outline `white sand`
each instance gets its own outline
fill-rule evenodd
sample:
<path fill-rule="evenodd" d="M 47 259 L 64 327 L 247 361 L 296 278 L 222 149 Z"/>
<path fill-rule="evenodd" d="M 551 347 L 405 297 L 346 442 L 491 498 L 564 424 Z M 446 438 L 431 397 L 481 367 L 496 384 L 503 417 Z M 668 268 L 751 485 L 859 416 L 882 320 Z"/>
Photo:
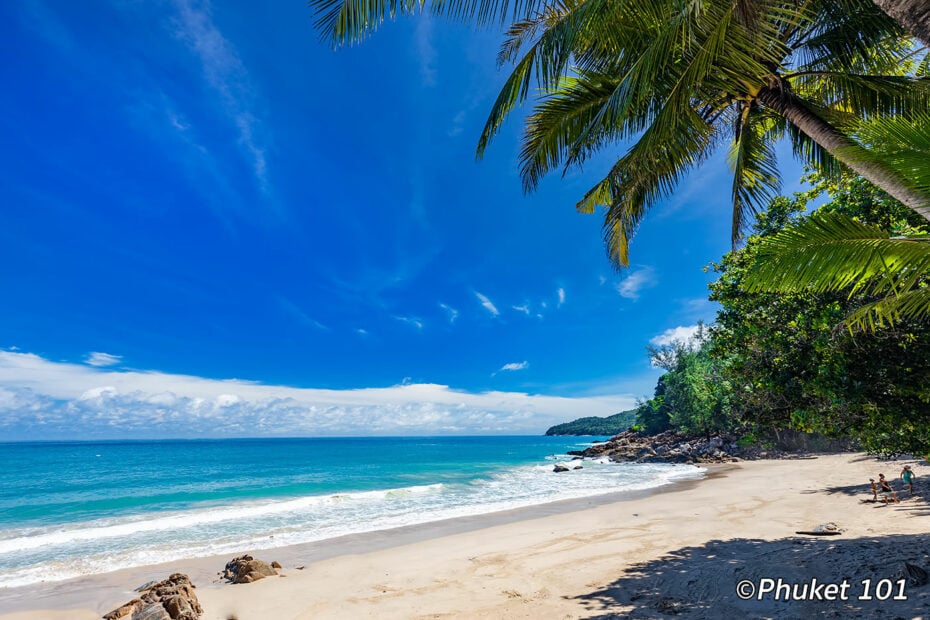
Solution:
<path fill-rule="evenodd" d="M 136 569 L 81 580 L 84 608 L 65 610 L 76 600 L 71 593 L 56 600 L 55 589 L 36 590 L 35 607 L 60 611 L 34 611 L 0 616 L 0 620 L 90 620 L 132 598 L 130 590 L 150 575 L 186 572 L 194 578 L 207 620 L 225 620 L 234 613 L 239 620 L 350 618 L 564 618 L 661 617 L 674 612 L 680 617 L 809 618 L 813 616 L 915 618 L 927 614 L 930 586 L 906 588 L 907 601 L 859 601 L 862 579 L 895 578 L 905 559 L 930 571 L 930 506 L 923 494 L 890 506 L 869 503 L 868 479 L 881 472 L 895 480 L 904 462 L 914 463 L 919 490 L 930 483 L 930 466 L 912 461 L 880 463 L 861 455 L 831 455 L 812 460 L 758 461 L 723 467 L 703 482 L 680 485 L 670 492 L 590 507 L 582 511 L 533 518 L 366 552 L 350 544 L 344 554 L 310 563 L 311 554 L 299 547 L 258 552 L 257 557 L 284 563 L 282 576 L 244 585 L 212 584 L 209 576 L 222 568 L 222 559 L 182 561 L 144 571 Z M 745 578 L 757 584 L 763 576 L 791 581 L 849 582 L 848 601 L 822 602 L 740 601 L 734 593 L 737 582 Z M 832 520 L 846 530 L 841 536 L 813 538 L 793 534 Z M 58 591 L 74 593 L 74 583 Z M 382 534 L 381 547 L 393 536 Z"/>

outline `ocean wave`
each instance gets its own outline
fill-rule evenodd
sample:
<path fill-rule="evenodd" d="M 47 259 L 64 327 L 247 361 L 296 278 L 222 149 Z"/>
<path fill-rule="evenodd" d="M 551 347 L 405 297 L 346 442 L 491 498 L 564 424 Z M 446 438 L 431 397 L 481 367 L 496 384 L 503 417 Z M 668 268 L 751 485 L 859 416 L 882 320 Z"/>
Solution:
<path fill-rule="evenodd" d="M 0 571 L 3 587 L 15 587 L 185 558 L 237 552 L 247 549 L 285 546 L 459 517 L 479 515 L 563 500 L 654 488 L 684 479 L 701 478 L 701 469 L 687 465 L 647 464 L 625 464 L 565 460 L 571 466 L 581 462 L 583 469 L 553 475 L 552 463 L 514 467 L 466 483 L 417 485 L 387 489 L 306 496 L 282 500 L 241 502 L 225 505 L 207 505 L 170 513 L 152 513 L 103 519 L 72 524 L 0 531 Z"/>

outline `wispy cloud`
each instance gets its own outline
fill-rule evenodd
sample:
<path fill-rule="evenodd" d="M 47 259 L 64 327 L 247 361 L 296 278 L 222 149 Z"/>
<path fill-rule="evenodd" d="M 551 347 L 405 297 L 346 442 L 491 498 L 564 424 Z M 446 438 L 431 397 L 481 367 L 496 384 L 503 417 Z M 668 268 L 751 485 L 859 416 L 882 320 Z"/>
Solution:
<path fill-rule="evenodd" d="M 450 137 L 455 137 L 461 134 L 464 130 L 464 125 L 467 118 L 467 110 L 459 110 L 453 119 L 451 127 L 447 133 Z"/>
<path fill-rule="evenodd" d="M 123 356 L 114 355 L 102 352 L 90 352 L 85 359 L 85 363 L 97 367 L 102 367 L 115 365 L 121 362 Z M 15 348 L 11 348 L 11 350 L 16 350 Z"/>
<path fill-rule="evenodd" d="M 426 12 L 417 18 L 415 33 L 415 38 L 417 54 L 419 60 L 421 81 L 424 86 L 435 86 L 437 78 L 437 72 L 435 66 L 437 53 L 433 41 L 433 33 L 434 27 L 433 22 L 429 14 Z"/>
<path fill-rule="evenodd" d="M 424 327 L 424 322 L 420 319 L 415 317 L 397 316 L 392 317 L 398 321 L 405 323 L 414 327 L 419 331 L 422 331 Z"/>
<path fill-rule="evenodd" d="M 481 293 L 476 291 L 475 294 L 478 299 L 483 307 L 489 311 L 493 316 L 499 316 L 500 312 L 487 296 L 486 296 Z"/>
<path fill-rule="evenodd" d="M 622 297 L 634 300 L 638 300 L 641 290 L 655 286 L 657 282 L 655 271 L 652 267 L 642 267 L 632 272 L 621 281 L 616 287 L 617 291 Z"/>
<path fill-rule="evenodd" d="M 511 306 L 513 310 L 523 313 L 528 316 L 531 311 L 528 304 L 522 305 L 515 305 Z"/>
<path fill-rule="evenodd" d="M 693 342 L 696 336 L 701 329 L 700 325 L 696 324 L 687 326 L 679 326 L 666 330 L 660 334 L 650 339 L 650 343 L 656 346 L 660 346 L 672 344 L 676 342 L 687 344 Z"/>
<path fill-rule="evenodd" d="M 322 331 L 329 331 L 328 327 L 310 316 L 294 303 L 283 297 L 278 297 L 278 303 L 286 313 L 297 320 L 304 325 Z"/>
<path fill-rule="evenodd" d="M 517 363 L 508 363 L 503 365 L 500 369 L 500 371 L 517 371 L 526 369 L 529 365 L 528 361 L 524 361 Z"/>
<path fill-rule="evenodd" d="M 558 301 L 558 305 L 560 306 L 564 304 L 565 300 L 565 289 L 560 287 L 557 291 Z"/>
<path fill-rule="evenodd" d="M 270 191 L 267 169 L 267 148 L 263 137 L 265 130 L 253 109 L 253 88 L 247 71 L 232 44 L 224 36 L 213 21 L 209 1 L 197 2 L 193 0 L 175 0 L 177 15 L 174 21 L 175 35 L 189 47 L 199 59 L 206 81 L 221 100 L 224 112 L 236 129 L 243 154 L 248 160 L 261 190 L 266 194 Z"/>
<path fill-rule="evenodd" d="M 446 311 L 448 314 L 448 319 L 450 324 L 454 324 L 459 315 L 459 311 L 452 307 L 444 303 L 439 303 L 439 307 Z"/>
<path fill-rule="evenodd" d="M 269 436 L 537 433 L 554 424 L 577 417 L 578 410 L 601 417 L 634 405 L 631 395 L 611 395 L 571 398 L 496 391 L 477 393 L 456 390 L 444 385 L 415 383 L 390 387 L 335 390 L 276 386 L 236 380 L 218 380 L 148 371 L 121 371 L 49 361 L 37 355 L 0 351 L 0 436 L 13 439 L 176 437 L 180 427 L 186 437 Z"/>

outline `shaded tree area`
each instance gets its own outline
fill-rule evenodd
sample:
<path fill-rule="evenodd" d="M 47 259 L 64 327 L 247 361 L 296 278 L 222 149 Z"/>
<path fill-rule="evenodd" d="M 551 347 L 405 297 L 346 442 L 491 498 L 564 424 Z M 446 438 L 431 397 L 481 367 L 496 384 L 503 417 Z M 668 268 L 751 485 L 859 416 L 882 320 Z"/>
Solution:
<path fill-rule="evenodd" d="M 828 547 L 820 540 L 794 538 L 770 541 L 746 538 L 709 541 L 703 545 L 679 548 L 657 559 L 634 564 L 613 582 L 574 598 L 587 609 L 587 620 L 611 620 L 617 618 L 653 618 L 675 616 L 694 618 L 794 618 L 833 617 L 882 618 L 920 617 L 925 611 L 926 600 L 918 588 L 907 585 L 907 600 L 878 600 L 874 593 L 875 584 L 884 579 L 894 582 L 905 577 L 903 569 L 905 561 L 923 567 L 930 552 L 930 544 L 923 535 L 887 535 L 833 540 Z M 829 576 L 846 576 L 850 583 L 848 600 L 775 601 L 772 595 L 742 601 L 736 594 L 737 584 L 746 579 L 758 585 L 762 579 L 778 576 L 788 583 L 808 583 L 815 578 L 822 582 Z M 872 600 L 860 600 L 863 579 L 870 579 Z"/>

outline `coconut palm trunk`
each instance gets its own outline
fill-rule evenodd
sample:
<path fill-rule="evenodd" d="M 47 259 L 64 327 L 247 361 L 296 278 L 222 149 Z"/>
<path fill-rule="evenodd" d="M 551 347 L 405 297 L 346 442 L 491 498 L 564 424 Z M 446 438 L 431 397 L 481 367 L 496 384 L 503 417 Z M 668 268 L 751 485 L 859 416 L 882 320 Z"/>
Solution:
<path fill-rule="evenodd" d="M 930 199 L 923 193 L 917 190 L 899 173 L 875 158 L 869 157 L 856 157 L 857 152 L 864 154 L 862 148 L 810 109 L 806 105 L 787 90 L 787 84 L 763 87 L 758 94 L 758 100 L 764 105 L 776 111 L 783 116 L 811 139 L 848 167 L 930 221 Z"/>
<path fill-rule="evenodd" d="M 910 34 L 926 45 L 930 46 L 930 2 L 926 0 L 873 0 L 874 4 L 893 19 Z"/>

